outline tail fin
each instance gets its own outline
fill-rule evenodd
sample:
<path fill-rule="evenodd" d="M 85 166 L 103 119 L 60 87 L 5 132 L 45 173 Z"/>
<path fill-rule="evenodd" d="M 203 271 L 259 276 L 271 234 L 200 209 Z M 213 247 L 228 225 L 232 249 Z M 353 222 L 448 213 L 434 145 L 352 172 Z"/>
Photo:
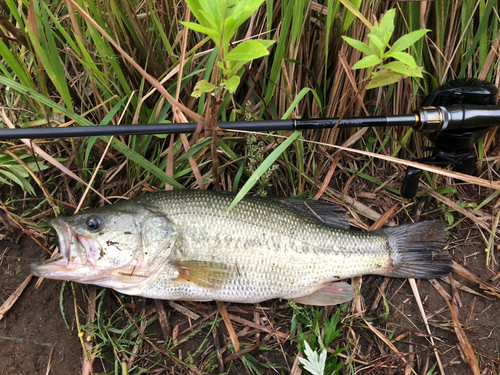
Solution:
<path fill-rule="evenodd" d="M 387 235 L 390 248 L 393 266 L 391 272 L 387 275 L 392 277 L 413 278 L 441 278 L 448 274 L 453 268 L 450 255 L 444 248 L 446 240 L 446 227 L 439 221 L 435 220 L 388 228 L 384 230 Z"/>

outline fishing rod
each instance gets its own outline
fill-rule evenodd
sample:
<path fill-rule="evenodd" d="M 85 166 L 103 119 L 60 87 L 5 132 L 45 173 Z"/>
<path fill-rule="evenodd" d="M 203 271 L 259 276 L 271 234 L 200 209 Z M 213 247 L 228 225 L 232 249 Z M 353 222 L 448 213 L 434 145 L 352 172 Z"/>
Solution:
<path fill-rule="evenodd" d="M 416 110 L 413 114 L 402 115 L 344 118 L 330 118 L 260 121 L 218 122 L 218 129 L 223 130 L 266 132 L 274 131 L 339 128 L 339 129 L 365 127 L 411 127 L 418 131 L 429 133 L 452 130 L 469 129 L 480 127 L 498 125 L 500 117 L 500 107 L 482 107 L 464 104 L 455 104 L 450 106 L 428 107 L 423 107 Z M 68 127 L 32 128 L 0 129 L 0 140 L 17 139 L 36 139 L 104 136 L 167 134 L 184 134 L 195 133 L 197 129 L 197 123 L 166 123 L 161 124 L 139 124 Z"/>
<path fill-rule="evenodd" d="M 415 161 L 425 164 L 443 166 L 452 165 L 457 172 L 471 174 L 476 161 L 473 146 L 492 126 L 500 126 L 500 106 L 496 105 L 498 89 L 494 85 L 477 80 L 456 80 L 439 87 L 426 97 L 421 106 L 412 114 L 385 116 L 342 118 L 303 119 L 262 121 L 218 122 L 218 129 L 223 130 L 265 132 L 274 131 L 317 129 L 373 127 L 410 127 L 417 131 L 427 133 L 427 137 L 434 143 L 434 148 L 423 148 L 432 152 L 432 156 Z M 145 124 L 33 128 L 0 129 L 0 140 L 17 139 L 34 139 L 132 135 L 173 134 L 184 134 L 195 133 L 198 129 L 197 123 L 164 123 L 162 124 Z M 416 195 L 421 172 L 418 168 L 408 167 L 401 191 L 403 197 L 410 198 Z"/>

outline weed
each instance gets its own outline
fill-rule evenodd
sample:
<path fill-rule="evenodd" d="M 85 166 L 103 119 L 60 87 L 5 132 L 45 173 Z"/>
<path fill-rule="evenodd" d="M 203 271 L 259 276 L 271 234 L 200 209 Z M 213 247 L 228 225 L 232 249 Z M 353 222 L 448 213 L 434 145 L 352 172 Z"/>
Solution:
<path fill-rule="evenodd" d="M 227 0 L 210 3 L 199 0 L 187 0 L 188 5 L 199 23 L 182 22 L 182 24 L 192 30 L 203 33 L 208 35 L 218 48 L 218 58 L 217 65 L 223 76 L 214 84 L 204 79 L 197 82 L 192 95 L 199 98 L 203 93 L 213 93 L 216 98 L 225 97 L 221 90 L 226 90 L 231 94 L 235 92 L 241 82 L 238 74 L 244 65 L 258 58 L 269 55 L 268 49 L 275 41 L 259 39 L 243 41 L 235 47 L 230 49 L 235 34 L 238 29 L 262 4 L 263 0 Z"/>
<path fill-rule="evenodd" d="M 324 374 L 320 370 L 327 374 L 337 374 L 341 370 L 342 366 L 338 358 L 338 354 L 348 349 L 338 344 L 333 352 L 327 356 L 327 350 L 334 341 L 340 334 L 342 329 L 338 327 L 341 321 L 341 317 L 346 311 L 348 304 L 343 304 L 337 307 L 329 319 L 323 316 L 323 309 L 315 306 L 303 306 L 299 307 L 292 303 L 293 311 L 293 316 L 291 324 L 291 331 L 296 330 L 296 336 L 298 340 L 298 349 L 305 357 L 307 361 L 303 367 L 314 375 L 319 373 Z M 315 350 L 320 350 L 319 355 Z"/>
<path fill-rule="evenodd" d="M 246 135 L 247 143 L 247 150 L 248 154 L 247 163 L 247 167 L 250 174 L 253 174 L 262 163 L 264 159 L 264 142 L 258 140 L 257 135 L 251 133 Z M 259 178 L 257 183 L 258 187 L 255 195 L 263 197 L 268 196 L 265 190 L 269 183 L 273 173 L 275 172 L 278 167 L 278 164 L 274 164 L 266 170 L 263 175 Z"/>
<path fill-rule="evenodd" d="M 368 55 L 353 65 L 352 69 L 373 68 L 370 81 L 366 88 L 369 89 L 387 85 L 397 82 L 403 77 L 409 76 L 422 78 L 422 74 L 413 57 L 409 54 L 403 51 L 413 45 L 429 31 L 428 29 L 417 30 L 403 36 L 396 40 L 390 49 L 386 51 L 394 31 L 394 21 L 396 13 L 396 9 L 391 9 L 384 15 L 382 19 L 371 28 L 371 33 L 368 33 L 369 43 L 365 44 L 357 40 L 344 36 L 342 38 L 353 47 Z M 387 63 L 386 60 L 393 58 L 395 60 Z"/>
<path fill-rule="evenodd" d="M 16 184 L 31 195 L 36 197 L 36 193 L 30 181 L 30 172 L 33 173 L 33 171 L 41 172 L 49 168 L 48 167 L 41 158 L 34 157 L 31 155 L 19 152 L 17 152 L 12 155 L 0 153 L 0 186 L 4 184 L 11 185 L 12 187 L 12 182 Z"/>

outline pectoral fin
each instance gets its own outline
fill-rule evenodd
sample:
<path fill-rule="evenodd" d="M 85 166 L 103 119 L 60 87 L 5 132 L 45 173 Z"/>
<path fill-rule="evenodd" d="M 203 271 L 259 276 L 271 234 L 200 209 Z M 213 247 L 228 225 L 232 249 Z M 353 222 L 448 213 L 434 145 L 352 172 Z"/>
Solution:
<path fill-rule="evenodd" d="M 309 295 L 293 299 L 294 302 L 308 305 L 325 306 L 338 304 L 352 300 L 354 297 L 354 292 L 353 287 L 349 284 L 345 282 L 334 282 L 326 285 L 322 288 L 315 292 Z"/>
<path fill-rule="evenodd" d="M 190 260 L 180 261 L 173 260 L 168 263 L 175 267 L 180 275 L 174 281 L 183 282 L 189 282 L 205 288 L 215 289 L 219 288 L 224 284 L 231 281 L 232 277 L 231 269 L 226 265 L 220 263 Z"/>

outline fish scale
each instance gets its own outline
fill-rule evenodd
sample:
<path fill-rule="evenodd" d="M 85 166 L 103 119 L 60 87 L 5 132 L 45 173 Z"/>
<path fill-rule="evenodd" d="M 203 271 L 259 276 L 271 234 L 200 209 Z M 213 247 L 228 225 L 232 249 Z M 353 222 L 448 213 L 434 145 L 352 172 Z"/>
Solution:
<path fill-rule="evenodd" d="M 383 268 L 388 268 L 388 253 L 386 236 L 381 233 L 348 232 L 332 228 L 320 222 L 312 216 L 300 213 L 277 201 L 253 197 L 247 198 L 226 215 L 226 209 L 233 199 L 233 195 L 191 190 L 189 195 L 180 190 L 178 194 L 152 194 L 140 202 L 160 208 L 177 228 L 185 228 L 179 236 L 178 252 L 181 260 L 193 260 L 220 263 L 231 269 L 229 276 L 214 289 L 201 288 L 195 284 L 177 285 L 171 282 L 176 271 L 169 268 L 164 269 L 167 277 L 162 277 L 142 290 L 142 295 L 170 299 L 185 295 L 200 297 L 208 295 L 213 299 L 237 302 L 247 301 L 252 302 L 275 298 L 294 298 L 303 295 L 305 291 L 311 293 L 328 282 L 368 273 L 382 273 Z"/>
<path fill-rule="evenodd" d="M 377 274 L 397 277 L 438 278 L 448 273 L 452 267 L 448 253 L 444 249 L 446 230 L 440 222 L 432 221 L 366 232 L 345 229 L 345 218 L 335 206 L 322 202 L 252 197 L 245 197 L 231 211 L 226 212 L 235 196 L 231 193 L 196 190 L 175 190 L 140 196 L 131 200 L 80 213 L 71 217 L 53 220 L 52 224 L 58 232 L 63 259 L 42 265 L 38 264 L 32 266 L 33 273 L 44 277 L 71 280 L 114 288 L 122 293 L 147 297 L 176 300 L 218 300 L 232 302 L 258 302 L 274 298 L 294 299 L 298 302 L 317 305 L 328 305 L 350 300 L 354 295 L 352 286 L 338 280 L 366 274 Z"/>

